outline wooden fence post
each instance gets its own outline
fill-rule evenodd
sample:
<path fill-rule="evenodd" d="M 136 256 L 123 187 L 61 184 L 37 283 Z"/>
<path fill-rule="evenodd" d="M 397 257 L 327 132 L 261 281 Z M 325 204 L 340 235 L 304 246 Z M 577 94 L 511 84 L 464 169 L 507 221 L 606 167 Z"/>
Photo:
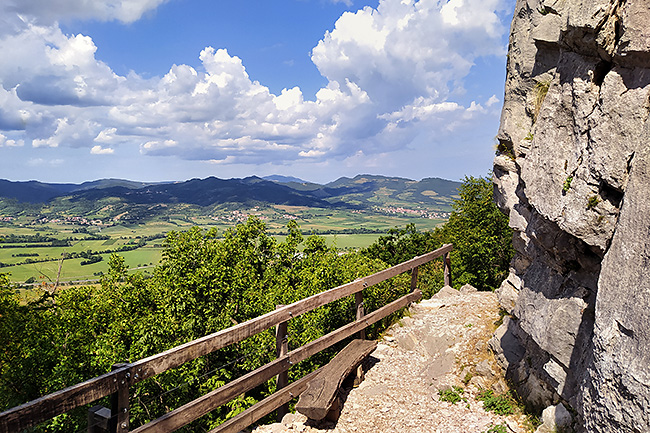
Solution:
<path fill-rule="evenodd" d="M 356 320 L 358 321 L 365 316 L 365 313 L 363 301 L 363 291 L 355 292 L 355 298 Z M 364 371 L 363 366 L 361 363 L 357 368 L 356 375 L 354 383 L 356 385 L 360 384 L 364 377 Z M 365 329 L 363 329 L 359 331 L 358 338 L 364 340 L 365 338 Z"/>
<path fill-rule="evenodd" d="M 417 289 L 417 285 L 418 271 L 419 267 L 416 267 L 411 270 L 411 290 L 412 292 L 416 290 Z"/>
<path fill-rule="evenodd" d="M 445 253 L 443 257 L 444 267 L 444 282 L 445 286 L 452 286 L 451 273 L 450 253 Z"/>
<path fill-rule="evenodd" d="M 111 410 L 101 405 L 97 405 L 90 408 L 88 412 L 87 433 L 106 433 L 109 431 L 108 428 L 109 421 L 111 417 Z"/>
<path fill-rule="evenodd" d="M 127 433 L 129 430 L 129 385 L 130 373 L 127 369 L 124 374 L 117 376 L 116 380 L 119 380 L 118 391 L 111 395 L 111 417 L 109 421 L 109 432 L 114 433 Z M 112 370 L 117 370 L 125 367 L 129 364 L 121 363 L 113 364 Z"/>
<path fill-rule="evenodd" d="M 363 293 L 364 292 L 360 291 L 355 293 L 355 301 L 356 319 L 357 321 L 364 317 L 365 314 L 363 300 Z M 361 330 L 358 335 L 358 339 L 365 339 L 365 330 Z"/>
<path fill-rule="evenodd" d="M 288 321 L 284 321 L 276 325 L 276 355 L 278 358 L 288 353 Z M 276 380 L 277 390 L 280 390 L 288 385 L 288 370 L 277 375 Z M 289 412 L 289 404 L 287 403 L 277 408 L 277 421 L 280 422 L 284 416 Z M 277 305 L 276 308 L 277 310 L 285 305 Z"/>

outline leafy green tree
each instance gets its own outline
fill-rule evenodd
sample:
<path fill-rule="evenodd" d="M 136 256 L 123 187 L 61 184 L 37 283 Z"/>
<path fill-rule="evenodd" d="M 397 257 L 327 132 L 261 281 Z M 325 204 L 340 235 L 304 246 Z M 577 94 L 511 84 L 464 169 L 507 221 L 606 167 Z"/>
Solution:
<path fill-rule="evenodd" d="M 113 253 L 109 260 L 109 270 L 98 288 L 76 286 L 41 296 L 37 302 L 21 304 L 5 275 L 0 277 L 0 411 L 109 371 L 115 362 L 135 361 L 272 311 L 279 304 L 287 304 L 386 268 L 386 262 L 358 253 L 340 254 L 317 235 L 304 239 L 296 222 L 288 223 L 289 234 L 282 243 L 268 235 L 264 223 L 255 217 L 217 236 L 216 230 L 191 229 L 185 232 L 170 232 L 165 240 L 162 259 L 149 279 L 138 273 L 129 275 L 123 258 Z M 139 383 L 131 389 L 131 423 L 136 427 L 210 391 L 275 358 L 275 337 L 272 329 Z M 351 296 L 290 320 L 289 341 L 291 349 L 300 346 L 354 320 L 356 310 Z M 273 392 L 276 384 L 270 381 L 181 430 L 187 432 L 208 430 Z M 373 311 L 409 291 L 409 279 L 407 274 L 363 290 L 366 310 Z M 37 427 L 36 431 L 61 432 L 82 430 L 85 424 L 84 408 Z M 295 379 L 327 362 L 334 353 L 332 348 L 291 368 L 290 376 Z M 377 334 L 386 323 L 374 326 L 369 332 Z"/>
<path fill-rule="evenodd" d="M 452 255 L 452 274 L 454 286 L 460 287 L 465 284 L 470 284 L 482 290 L 495 290 L 507 275 L 514 252 L 512 244 L 512 231 L 509 227 L 507 217 L 497 207 L 493 199 L 493 184 L 488 178 L 475 178 L 470 176 L 464 179 L 459 191 L 460 199 L 453 204 L 454 211 L 444 229 L 445 238 L 455 246 Z"/>
<path fill-rule="evenodd" d="M 387 235 L 381 237 L 373 244 L 364 250 L 364 254 L 381 260 L 393 266 L 408 260 L 414 257 L 436 249 L 443 245 L 445 241 L 442 231 L 436 230 L 424 232 L 418 231 L 415 224 L 412 223 L 407 225 L 404 229 L 396 228 L 389 229 Z"/>
<path fill-rule="evenodd" d="M 44 295 L 31 305 L 23 305 L 16 295 L 14 288 L 9 281 L 8 274 L 0 274 L 0 348 L 0 410 L 13 406 L 38 397 L 52 389 L 50 378 L 51 372 L 55 365 L 53 354 L 56 350 L 56 345 L 53 341 L 54 327 L 54 318 L 48 308 L 52 304 L 50 298 Z"/>
<path fill-rule="evenodd" d="M 500 212 L 493 200 L 493 191 L 492 182 L 486 178 L 466 177 L 459 190 L 459 199 L 454 202 L 453 211 L 448 222 L 443 227 L 427 232 L 419 232 L 414 225 L 410 224 L 403 229 L 392 229 L 363 252 L 370 257 L 377 258 L 391 265 L 395 265 L 416 256 L 433 250 L 447 243 L 451 243 L 455 246 L 451 254 L 452 270 L 452 283 L 457 289 L 465 284 L 470 284 L 482 290 L 495 290 L 507 275 L 510 262 L 514 253 L 512 245 L 512 232 L 508 225 L 508 218 Z M 442 269 L 438 260 L 423 268 L 418 277 L 425 297 L 431 295 L 433 290 L 440 287 L 442 282 Z"/>
<path fill-rule="evenodd" d="M 102 277 L 101 282 L 103 286 L 109 286 L 125 280 L 128 270 L 128 265 L 126 265 L 124 257 L 121 256 L 115 253 L 112 253 L 109 258 L 108 263 L 108 270 L 106 274 Z"/>

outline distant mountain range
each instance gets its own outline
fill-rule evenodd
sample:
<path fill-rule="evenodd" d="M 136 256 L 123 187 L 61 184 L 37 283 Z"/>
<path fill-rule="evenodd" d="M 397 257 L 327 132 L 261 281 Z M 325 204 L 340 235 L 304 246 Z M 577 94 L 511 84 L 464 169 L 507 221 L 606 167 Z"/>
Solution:
<path fill-rule="evenodd" d="M 185 204 L 204 208 L 229 204 L 246 205 L 282 205 L 327 208 L 367 209 L 379 206 L 412 206 L 441 210 L 449 210 L 451 202 L 458 193 L 459 182 L 435 178 L 428 178 L 417 181 L 403 178 L 372 175 L 359 175 L 353 178 L 344 177 L 324 185 L 306 182 L 296 178 L 275 175 L 264 178 L 254 176 L 241 179 L 221 179 L 214 177 L 177 182 L 146 183 L 117 179 L 105 179 L 77 184 L 44 183 L 35 181 L 19 182 L 0 180 L 0 209 L 27 207 L 34 209 L 44 206 L 60 209 L 68 207 L 81 209 L 90 214 L 92 210 L 110 204 L 120 203 L 122 208 L 127 205 L 165 206 Z"/>
<path fill-rule="evenodd" d="M 105 179 L 87 182 L 80 184 L 74 184 L 46 183 L 35 181 L 17 182 L 0 179 L 0 197 L 14 199 L 20 202 L 27 203 L 44 203 L 49 201 L 54 198 L 84 191 L 117 187 L 121 187 L 131 189 L 138 189 L 154 184 L 152 183 L 137 182 L 118 179 Z"/>

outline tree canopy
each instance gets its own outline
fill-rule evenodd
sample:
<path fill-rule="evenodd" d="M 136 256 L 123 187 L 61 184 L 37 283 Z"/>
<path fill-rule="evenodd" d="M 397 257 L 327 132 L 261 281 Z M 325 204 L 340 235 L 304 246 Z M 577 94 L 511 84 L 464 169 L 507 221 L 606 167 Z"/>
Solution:
<path fill-rule="evenodd" d="M 453 211 L 447 223 L 443 226 L 427 232 L 419 232 L 413 223 L 402 229 L 396 228 L 392 229 L 364 251 L 367 256 L 379 259 L 389 264 L 393 265 L 440 247 L 448 242 L 455 246 L 451 254 L 452 266 L 452 280 L 454 287 L 459 288 L 465 284 L 470 284 L 481 290 L 495 290 L 507 275 L 514 252 L 512 245 L 512 231 L 509 227 L 507 217 L 500 212 L 493 200 L 493 189 L 491 181 L 486 178 L 465 177 L 459 191 L 459 198 L 453 203 Z"/>
<path fill-rule="evenodd" d="M 326 245 L 324 238 L 316 236 L 304 238 L 294 220 L 288 224 L 288 236 L 281 242 L 269 235 L 263 222 L 255 217 L 228 230 L 219 238 L 216 230 L 203 230 L 197 227 L 184 232 L 170 232 L 165 239 L 163 257 L 151 276 L 129 272 L 123 258 L 115 253 L 108 259 L 109 269 L 98 286 L 74 286 L 52 293 L 44 289 L 34 301 L 20 302 L 5 273 L 0 276 L 0 411 L 110 371 L 112 364 L 138 360 L 271 311 L 278 305 L 287 304 L 373 273 L 449 243 L 453 243 L 452 267 L 454 286 L 470 283 L 481 289 L 494 289 L 506 274 L 512 251 L 507 220 L 493 204 L 491 184 L 486 178 L 465 178 L 449 222 L 443 227 L 427 232 L 419 232 L 414 225 L 393 229 L 366 250 L 342 254 Z M 274 357 L 275 339 L 271 329 L 235 345 L 223 349 L 141 382 L 131 388 L 131 420 L 133 427 L 142 424 L 270 361 Z M 298 347 L 355 319 L 354 302 L 348 297 L 293 319 L 289 323 L 290 348 Z M 273 392 L 275 383 L 268 382 L 186 427 L 183 431 L 208 430 Z M 410 276 L 402 275 L 364 290 L 366 311 L 372 311 L 410 291 Z M 59 432 L 83 430 L 86 420 L 86 408 L 80 408 L 38 427 L 36 431 Z M 419 272 L 418 286 L 427 298 L 442 286 L 442 267 L 440 261 L 434 261 Z M 323 364 L 334 354 L 335 348 L 304 361 L 290 370 L 290 378 L 295 379 Z M 368 330 L 375 337 L 391 319 L 387 319 Z"/>

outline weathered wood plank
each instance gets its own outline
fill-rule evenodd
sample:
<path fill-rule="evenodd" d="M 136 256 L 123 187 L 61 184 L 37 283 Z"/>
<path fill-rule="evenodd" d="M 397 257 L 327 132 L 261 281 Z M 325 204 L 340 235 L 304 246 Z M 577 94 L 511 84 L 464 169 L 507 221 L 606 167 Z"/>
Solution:
<path fill-rule="evenodd" d="M 355 317 L 357 321 L 365 315 L 363 300 L 363 291 L 355 293 Z M 359 333 L 359 337 L 357 338 L 364 339 L 365 339 L 365 332 L 366 331 L 362 330 Z"/>
<path fill-rule="evenodd" d="M 362 291 L 355 293 L 355 300 L 356 320 L 361 319 L 365 314 L 363 299 L 363 292 Z M 360 384 L 364 377 L 364 371 L 362 366 L 358 366 L 357 372 L 355 380 L 355 384 Z M 365 329 L 362 329 L 358 334 L 358 338 L 363 340 L 366 338 L 365 333 Z"/>
<path fill-rule="evenodd" d="M 391 278 L 439 257 L 453 249 L 450 243 L 436 250 L 417 257 L 387 269 L 301 300 L 268 313 L 259 317 L 176 347 L 165 352 L 160 353 L 136 362 L 132 366 L 134 383 L 172 368 L 176 368 L 184 363 L 245 339 L 297 316 L 313 310 L 319 307 L 353 294 L 371 286 Z"/>
<path fill-rule="evenodd" d="M 129 425 L 129 385 L 128 380 L 118 382 L 119 384 L 118 391 L 111 395 L 111 412 L 114 416 L 109 419 L 109 433 L 127 433 Z M 113 371 L 127 368 L 126 376 L 127 380 L 130 376 L 128 369 L 129 365 L 125 363 L 119 363 L 112 366 Z"/>
<path fill-rule="evenodd" d="M 410 286 L 412 291 L 416 289 L 417 287 L 418 271 L 419 267 L 416 267 L 411 270 L 411 286 Z"/>
<path fill-rule="evenodd" d="M 184 344 L 133 363 L 123 370 L 117 370 L 40 398 L 0 413 L 0 433 L 11 433 L 18 430 L 28 428 L 56 416 L 114 393 L 118 389 L 117 382 L 124 380 L 131 385 L 145 379 L 227 346 L 241 341 L 291 318 L 355 293 L 407 271 L 447 253 L 454 248 L 450 243 L 436 250 L 377 273 L 315 295 L 243 323 Z M 131 377 L 124 377 L 129 368 L 131 372 Z"/>
<path fill-rule="evenodd" d="M 276 357 L 280 358 L 288 353 L 288 322 L 282 322 L 276 326 Z M 288 370 L 279 374 L 276 378 L 276 389 L 279 390 L 288 385 Z M 278 408 L 277 418 L 279 422 L 285 414 L 289 411 L 289 405 L 285 405 Z"/>
<path fill-rule="evenodd" d="M 445 286 L 451 286 L 452 284 L 451 273 L 451 266 L 450 255 L 447 251 L 447 253 L 445 253 L 443 257 L 444 269 L 443 273 L 444 275 L 444 282 Z"/>
<path fill-rule="evenodd" d="M 293 399 L 297 397 L 307 388 L 309 381 L 315 377 L 322 369 L 321 368 L 288 385 L 284 388 L 261 401 L 212 430 L 208 433 L 236 433 L 249 426 L 278 408 L 288 403 Z"/>
<path fill-rule="evenodd" d="M 309 382 L 307 390 L 301 395 L 295 409 L 309 418 L 318 421 L 326 417 L 338 395 L 338 391 L 345 378 L 377 347 L 377 341 L 373 341 L 357 339 L 351 342 L 324 367 L 319 375 Z"/>
<path fill-rule="evenodd" d="M 453 249 L 453 244 L 445 244 L 443 247 L 428 253 L 421 255 L 392 267 L 354 281 L 360 281 L 366 284 L 364 287 L 368 287 L 386 280 L 424 264 L 449 252 Z"/>
<path fill-rule="evenodd" d="M 350 323 L 320 338 L 290 352 L 286 355 L 271 362 L 253 371 L 170 412 L 159 418 L 132 431 L 132 433 L 157 432 L 167 432 L 176 430 L 201 417 L 243 393 L 252 389 L 280 373 L 289 369 L 291 365 L 295 364 L 331 346 L 417 300 L 421 299 L 421 291 L 415 291 L 365 316 L 361 320 Z"/>
<path fill-rule="evenodd" d="M 45 396 L 8 410 L 0 414 L 0 433 L 14 433 L 33 426 L 63 413 L 92 402 L 117 391 L 122 382 L 128 382 L 126 375 L 129 369 L 122 368 L 54 393 Z"/>

